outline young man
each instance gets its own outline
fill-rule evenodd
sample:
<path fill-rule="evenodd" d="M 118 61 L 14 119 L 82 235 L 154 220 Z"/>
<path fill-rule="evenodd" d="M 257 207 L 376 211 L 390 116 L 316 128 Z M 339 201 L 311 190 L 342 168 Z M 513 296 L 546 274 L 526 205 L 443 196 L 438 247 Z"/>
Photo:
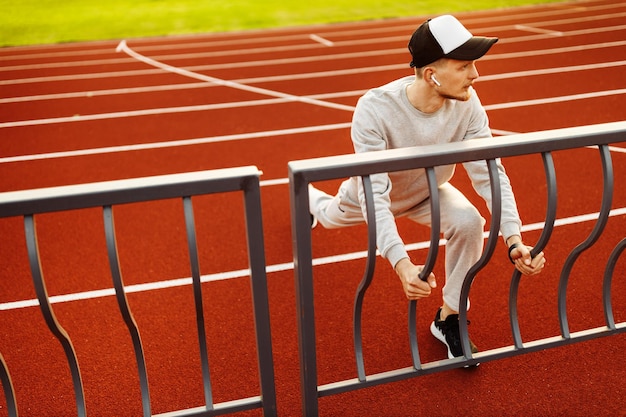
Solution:
<path fill-rule="evenodd" d="M 413 33 L 408 46 L 412 59 L 413 75 L 371 90 L 361 97 L 354 113 L 351 134 L 355 152 L 364 152 L 491 137 L 487 116 L 472 86 L 478 75 L 474 61 L 484 55 L 498 39 L 473 36 L 454 16 L 444 15 L 425 22 Z M 442 235 L 447 240 L 445 262 L 446 280 L 443 289 L 443 303 L 437 312 L 431 327 L 432 334 L 447 346 L 449 358 L 462 356 L 458 315 L 462 283 L 470 267 L 478 261 L 482 252 L 484 219 L 464 195 L 449 183 L 454 173 L 455 166 L 438 167 L 436 173 L 439 189 Z M 400 279 L 407 298 L 413 300 L 427 297 L 437 285 L 432 272 L 426 282 L 417 278 L 423 267 L 412 262 L 397 231 L 395 217 L 404 216 L 420 224 L 430 225 L 429 190 L 423 169 L 371 175 L 376 214 L 377 246 L 381 255 L 389 261 Z M 364 222 L 365 204 L 361 179 L 351 177 L 342 184 L 335 197 L 310 186 L 310 209 L 314 219 L 327 228 L 342 227 Z M 538 274 L 546 263 L 542 252 L 531 260 L 530 247 L 522 244 L 520 220 L 510 183 L 502 165 L 498 162 L 502 200 L 501 232 L 509 250 L 510 259 L 524 275 Z M 488 170 L 484 160 L 464 164 L 476 191 L 491 208 L 491 195 Z M 473 352 L 478 350 L 471 344 Z"/>

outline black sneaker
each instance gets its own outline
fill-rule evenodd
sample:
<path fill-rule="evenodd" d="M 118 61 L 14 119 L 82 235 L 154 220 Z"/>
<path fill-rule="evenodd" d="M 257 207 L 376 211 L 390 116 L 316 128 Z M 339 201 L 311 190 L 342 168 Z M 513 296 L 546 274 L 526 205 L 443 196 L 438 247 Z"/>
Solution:
<path fill-rule="evenodd" d="M 451 314 L 444 320 L 440 320 L 441 309 L 440 307 L 436 314 L 435 318 L 430 327 L 431 332 L 436 338 L 447 346 L 448 350 L 448 357 L 451 359 L 455 357 L 462 357 L 463 353 L 460 335 L 459 324 L 459 318 L 458 314 Z M 470 339 L 470 345 L 473 355 L 479 351 Z"/>

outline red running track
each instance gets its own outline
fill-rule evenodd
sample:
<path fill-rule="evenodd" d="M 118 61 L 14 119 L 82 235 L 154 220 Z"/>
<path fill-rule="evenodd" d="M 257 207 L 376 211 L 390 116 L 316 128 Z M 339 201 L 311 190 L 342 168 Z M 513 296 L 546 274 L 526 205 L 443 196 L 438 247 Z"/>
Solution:
<path fill-rule="evenodd" d="M 0 49 L 0 192 L 255 164 L 263 171 L 263 206 L 278 410 L 282 416 L 301 415 L 287 176 L 288 161 L 351 152 L 349 133 L 352 106 L 365 90 L 410 73 L 406 41 L 423 17 L 252 32 L 129 40 L 127 46 L 139 57 L 116 51 L 119 40 Z M 626 3 L 602 0 L 573 2 L 457 15 L 472 32 L 502 39 L 478 65 L 481 77 L 476 86 L 497 135 L 624 120 L 626 84 Z M 473 371 L 455 370 L 321 399 L 320 415 L 432 416 L 437 415 L 626 416 L 624 335 L 488 363 Z M 68 295 L 67 301 L 52 304 L 59 320 L 72 338 L 81 367 L 89 416 L 141 416 L 140 393 L 130 338 L 112 296 L 95 292 L 112 288 L 99 209 L 38 216 L 37 224 L 43 268 L 50 296 Z M 121 267 L 126 285 L 147 284 L 147 289 L 128 294 L 145 346 L 153 413 L 204 405 L 190 286 L 165 287 L 174 280 L 190 276 L 180 201 L 166 201 L 115 207 Z M 249 287 L 241 270 L 247 267 L 241 200 L 237 195 L 199 197 L 195 202 L 202 273 L 212 279 L 203 286 L 215 402 L 258 394 Z M 0 347 L 11 372 L 21 416 L 63 416 L 76 414 L 69 372 L 61 347 L 46 328 L 37 306 L 28 268 L 21 218 L 0 219 Z M 561 266 L 571 250 L 588 236 L 601 201 L 601 172 L 597 149 L 581 149 L 555 154 L 558 188 L 558 219 L 562 220 L 546 250 L 549 264 L 542 276 L 523 281 L 520 290 L 520 324 L 524 341 L 559 335 L 556 293 Z M 319 382 L 325 383 L 355 377 L 351 330 L 352 301 L 364 262 L 339 260 L 315 268 Z M 609 253 L 626 231 L 625 144 L 612 147 L 616 183 L 612 215 L 605 234 L 574 266 L 567 298 L 572 332 L 603 325 L 600 276 Z M 366 298 L 364 332 L 365 360 L 368 374 L 410 365 L 406 334 L 406 302 L 396 278 L 383 260 Z M 500 245 L 491 263 L 479 275 L 472 289 L 471 336 L 482 350 L 512 344 L 506 306 L 511 268 Z M 505 159 L 531 243 L 540 235 L 532 226 L 545 218 L 545 180 L 539 156 Z M 364 227 L 337 230 L 314 229 L 314 255 L 318 258 L 361 252 L 366 247 Z M 437 294 L 419 304 L 418 333 L 423 362 L 444 358 L 443 346 L 428 334 L 428 325 L 439 302 Z M 615 279 L 613 305 L 616 321 L 626 320 L 626 280 Z M 400 230 L 407 243 L 428 240 L 428 230 L 400 221 Z M 452 182 L 465 191 L 470 187 L 461 169 Z M 615 277 L 625 276 L 624 260 L 619 261 Z M 7 416 L 5 399 L 0 397 L 0 416 Z M 315 100 L 312 104 L 293 101 L 303 95 Z M 487 218 L 483 203 L 468 193 Z M 414 259 L 424 258 L 424 251 L 414 250 Z M 440 260 L 434 274 L 444 277 Z M 319 185 L 333 192 L 336 183 Z"/>

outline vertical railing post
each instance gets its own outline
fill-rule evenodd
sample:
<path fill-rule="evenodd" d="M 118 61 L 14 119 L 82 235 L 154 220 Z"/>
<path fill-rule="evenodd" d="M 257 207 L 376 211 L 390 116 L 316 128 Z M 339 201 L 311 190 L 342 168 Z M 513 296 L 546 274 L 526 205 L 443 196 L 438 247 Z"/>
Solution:
<path fill-rule="evenodd" d="M 260 385 L 264 416 L 270 417 L 277 415 L 272 346 L 269 311 L 269 299 L 267 283 L 266 266 L 261 199 L 260 186 L 258 175 L 244 179 L 243 184 L 247 246 L 250 269 L 250 282 L 253 298 L 253 303 Z"/>
<path fill-rule="evenodd" d="M 318 416 L 318 407 L 317 372 L 313 283 L 311 222 L 309 210 L 308 182 L 301 176 L 290 171 L 290 188 L 292 239 L 296 297 L 296 304 L 298 323 L 298 339 L 300 366 L 300 382 L 302 397 L 303 416 L 311 417 Z"/>

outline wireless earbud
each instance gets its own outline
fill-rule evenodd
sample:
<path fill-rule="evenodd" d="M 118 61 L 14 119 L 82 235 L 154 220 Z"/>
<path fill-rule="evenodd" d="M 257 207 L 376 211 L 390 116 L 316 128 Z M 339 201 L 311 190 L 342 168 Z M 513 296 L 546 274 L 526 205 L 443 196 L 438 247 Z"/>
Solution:
<path fill-rule="evenodd" d="M 441 85 L 435 77 L 433 74 L 431 77 L 431 79 L 437 86 L 441 87 Z"/>

